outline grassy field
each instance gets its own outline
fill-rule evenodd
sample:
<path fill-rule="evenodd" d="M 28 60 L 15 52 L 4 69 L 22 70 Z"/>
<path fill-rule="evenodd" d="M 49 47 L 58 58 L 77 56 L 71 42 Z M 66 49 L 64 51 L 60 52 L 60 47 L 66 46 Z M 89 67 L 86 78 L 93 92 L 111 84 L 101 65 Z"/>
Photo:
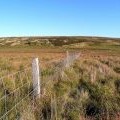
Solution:
<path fill-rule="evenodd" d="M 120 44 L 119 40 L 103 40 L 99 40 L 99 38 L 93 40 L 87 38 L 87 42 L 83 39 L 78 40 L 81 42 L 73 43 L 74 39 L 70 38 L 71 42 L 68 44 L 59 43 L 58 41 L 54 41 L 54 45 L 42 46 L 31 45 L 30 43 L 26 46 L 9 46 L 8 44 L 0 47 L 0 68 L 1 72 L 0 74 L 1 78 L 4 76 L 8 76 L 8 77 L 4 79 L 7 92 L 9 93 L 13 91 L 21 85 L 20 81 L 21 79 L 24 83 L 32 79 L 31 72 L 29 71 L 13 77 L 11 78 L 7 75 L 12 74 L 18 71 L 25 70 L 26 67 L 31 67 L 32 60 L 35 56 L 39 58 L 42 71 L 42 79 L 41 77 L 42 83 L 42 91 L 44 94 L 41 98 L 34 101 L 34 108 L 31 101 L 31 96 L 25 100 L 22 104 L 17 107 L 19 113 L 15 113 L 15 109 L 5 119 L 14 120 L 16 114 L 22 118 L 20 119 L 29 120 L 75 120 L 116 120 L 120 119 Z M 81 52 L 80 58 L 73 63 L 69 68 L 64 70 L 62 76 L 59 72 L 57 76 L 57 74 L 54 68 L 55 68 L 58 62 L 66 56 L 66 50 L 72 51 Z M 13 102 L 14 98 L 18 95 L 18 91 L 17 94 L 9 96 L 10 100 L 7 104 L 11 109 L 15 105 L 16 101 Z M 26 89 L 28 90 L 27 86 L 19 92 L 24 94 L 19 94 L 19 99 L 17 96 L 17 101 L 21 100 L 27 93 Z M 0 101 L 0 115 L 2 116 L 5 111 L 4 106 L 4 101 Z M 3 84 L 0 83 L 0 96 L 1 98 L 4 94 Z M 15 88 L 13 85 L 12 79 L 15 79 Z M 30 84 L 30 88 L 33 86 Z M 22 108 L 19 106 L 25 106 Z M 32 112 L 30 106 L 32 106 Z M 29 102 L 29 107 L 27 106 Z M 62 38 L 63 40 L 66 38 Z M 53 44 L 53 40 L 51 43 Z"/>

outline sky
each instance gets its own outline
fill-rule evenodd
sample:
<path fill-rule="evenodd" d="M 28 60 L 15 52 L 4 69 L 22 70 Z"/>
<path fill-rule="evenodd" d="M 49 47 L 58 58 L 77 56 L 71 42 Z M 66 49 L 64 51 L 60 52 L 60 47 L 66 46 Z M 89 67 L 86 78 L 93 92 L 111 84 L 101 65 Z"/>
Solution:
<path fill-rule="evenodd" d="M 115 37 L 119 37 L 120 39 L 120 0 L 0 0 L 0 37 L 24 36 L 96 36 Z"/>

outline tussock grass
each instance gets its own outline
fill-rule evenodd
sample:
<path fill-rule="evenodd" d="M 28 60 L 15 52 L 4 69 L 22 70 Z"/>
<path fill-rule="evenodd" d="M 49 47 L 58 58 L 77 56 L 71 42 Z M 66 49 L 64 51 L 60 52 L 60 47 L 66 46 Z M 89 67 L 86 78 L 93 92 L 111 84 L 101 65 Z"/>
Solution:
<path fill-rule="evenodd" d="M 31 66 L 31 61 L 34 53 L 40 58 L 42 66 L 41 67 L 41 99 L 34 98 L 32 93 L 22 102 L 14 109 L 7 115 L 8 119 L 12 119 L 17 118 L 28 120 L 52 120 L 56 119 L 65 120 L 82 120 L 84 119 L 89 120 L 93 119 L 94 120 L 106 119 L 107 120 L 116 120 L 120 113 L 120 73 L 119 75 L 120 60 L 119 56 L 105 55 L 101 53 L 96 55 L 92 53 L 84 54 L 81 58 L 74 62 L 70 67 L 66 69 L 61 73 L 54 68 L 56 68 L 58 59 L 62 58 L 66 55 L 61 52 L 59 53 L 48 53 L 44 54 L 39 52 L 39 51 L 31 53 L 21 53 L 15 57 L 15 53 L 13 53 L 13 56 L 7 58 L 5 57 L 1 58 L 0 61 L 1 71 L 0 76 L 6 75 L 7 77 L 3 79 L 4 81 L 4 86 L 0 80 L 0 97 L 4 97 L 5 91 L 3 89 L 5 85 L 7 94 L 10 93 L 24 84 L 28 82 L 32 79 L 31 70 L 26 71 L 11 77 L 7 75 L 16 71 L 24 71 L 26 67 L 25 65 Z M 32 91 L 32 85 L 30 82 L 29 86 L 26 85 L 19 90 L 14 93 L 9 95 L 8 98 L 9 99 L 7 103 L 4 102 L 4 99 L 0 100 L 0 113 L 1 117 L 6 110 L 4 106 L 6 103 L 9 109 L 12 108 L 16 103 L 22 100 L 28 93 L 28 92 Z M 49 62 L 49 60 L 53 60 L 55 58 L 57 59 L 55 61 Z M 15 112 L 17 108 L 17 113 Z"/>

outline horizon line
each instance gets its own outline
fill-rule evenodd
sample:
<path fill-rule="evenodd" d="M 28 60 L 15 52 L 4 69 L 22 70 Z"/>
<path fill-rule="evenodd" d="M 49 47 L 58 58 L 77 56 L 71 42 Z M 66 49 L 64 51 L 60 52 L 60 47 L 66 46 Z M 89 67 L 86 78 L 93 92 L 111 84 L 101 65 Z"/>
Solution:
<path fill-rule="evenodd" d="M 30 37 L 92 37 L 96 38 L 94 37 L 99 38 L 107 38 L 116 39 L 120 39 L 120 37 L 104 36 L 100 36 L 94 35 L 89 36 L 91 35 L 86 36 L 78 35 L 28 35 L 30 36 L 26 35 L 17 35 L 15 36 L 0 36 L 0 38 L 20 38 L 27 37 L 25 38 Z"/>

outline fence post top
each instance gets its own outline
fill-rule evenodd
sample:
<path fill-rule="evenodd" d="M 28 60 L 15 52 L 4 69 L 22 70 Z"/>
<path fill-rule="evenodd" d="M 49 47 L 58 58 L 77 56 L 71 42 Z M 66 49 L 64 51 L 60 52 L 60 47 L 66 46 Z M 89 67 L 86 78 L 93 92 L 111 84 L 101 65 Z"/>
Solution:
<path fill-rule="evenodd" d="M 39 61 L 39 58 L 38 57 L 34 57 L 33 60 L 34 61 Z"/>

